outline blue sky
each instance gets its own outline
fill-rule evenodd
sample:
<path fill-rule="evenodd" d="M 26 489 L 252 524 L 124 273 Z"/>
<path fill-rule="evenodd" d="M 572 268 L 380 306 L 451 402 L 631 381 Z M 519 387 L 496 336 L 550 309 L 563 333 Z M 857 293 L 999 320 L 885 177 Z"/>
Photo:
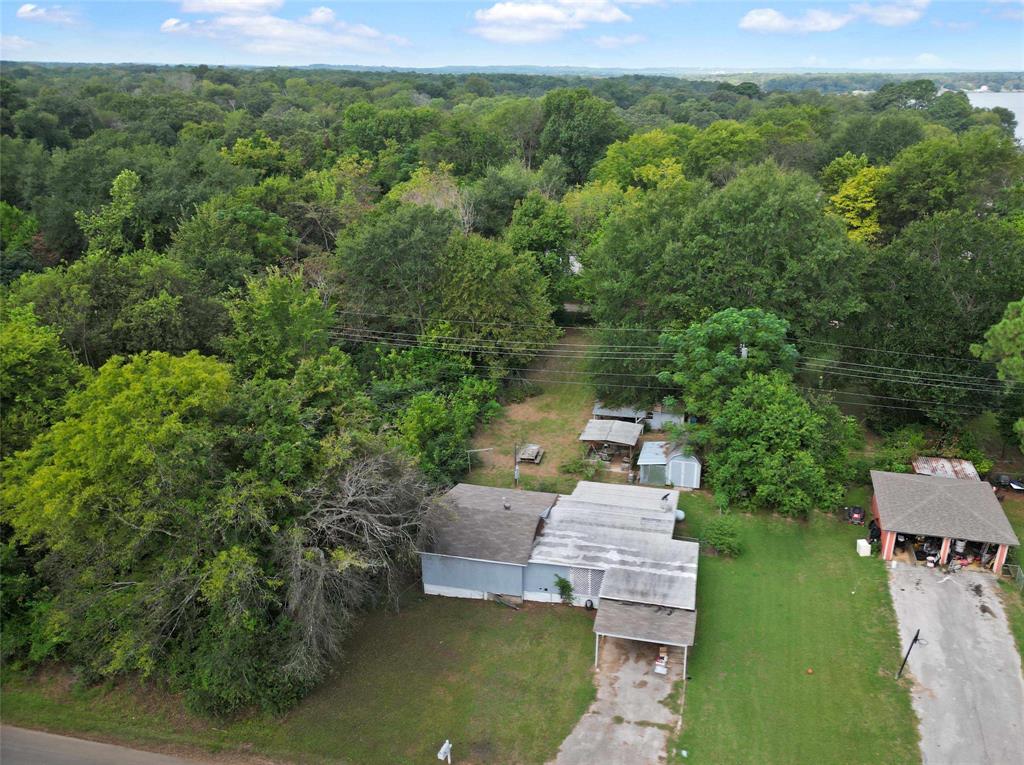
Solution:
<path fill-rule="evenodd" d="M 7 60 L 288 65 L 318 63 L 405 66 L 480 65 L 559 65 L 616 67 L 689 67 L 745 69 L 801 68 L 1024 70 L 1024 0 L 976 0 L 972 2 L 910 0 L 791 2 L 775 0 L 710 2 L 667 0 L 547 0 L 359 2 L 285 2 L 281 0 L 188 0 L 136 2 L 0 2 L 0 55 Z"/>

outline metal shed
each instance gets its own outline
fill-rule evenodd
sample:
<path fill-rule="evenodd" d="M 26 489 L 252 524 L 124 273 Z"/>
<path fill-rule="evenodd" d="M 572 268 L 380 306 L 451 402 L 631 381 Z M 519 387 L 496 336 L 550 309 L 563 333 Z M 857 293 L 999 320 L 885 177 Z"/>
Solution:
<path fill-rule="evenodd" d="M 696 456 L 686 453 L 683 448 L 675 447 L 671 442 L 651 441 L 643 444 L 638 460 L 640 482 L 645 484 L 668 485 L 685 488 L 695 489 L 700 487 L 701 473 L 701 462 Z"/>

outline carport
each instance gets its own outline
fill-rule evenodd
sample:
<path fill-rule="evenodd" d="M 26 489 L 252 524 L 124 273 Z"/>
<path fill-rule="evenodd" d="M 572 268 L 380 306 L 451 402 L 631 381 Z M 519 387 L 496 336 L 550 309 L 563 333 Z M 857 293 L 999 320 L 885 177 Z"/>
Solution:
<path fill-rule="evenodd" d="M 696 610 L 651 605 L 627 601 L 619 601 L 604 597 L 594 624 L 595 640 L 595 667 L 599 661 L 601 637 L 610 637 L 681 648 L 683 649 L 683 678 L 687 674 L 688 648 L 694 644 Z"/>
<path fill-rule="evenodd" d="M 871 471 L 874 494 L 872 501 L 872 515 L 881 530 L 881 551 L 883 560 L 892 561 L 901 539 L 912 560 L 921 560 L 922 554 L 929 565 L 945 565 L 953 554 L 965 567 L 988 568 L 999 576 L 1010 547 L 1020 543 L 994 493 L 993 487 L 987 482 L 935 476 Z"/>

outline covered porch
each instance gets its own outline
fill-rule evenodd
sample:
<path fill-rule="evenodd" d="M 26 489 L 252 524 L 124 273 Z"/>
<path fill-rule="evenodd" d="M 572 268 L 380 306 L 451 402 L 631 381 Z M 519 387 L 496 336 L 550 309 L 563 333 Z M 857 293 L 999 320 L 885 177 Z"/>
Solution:
<path fill-rule="evenodd" d="M 669 663 L 676 657 L 682 662 L 682 676 L 685 680 L 687 668 L 689 647 L 693 646 L 696 623 L 696 610 L 651 605 L 603 598 L 594 624 L 595 640 L 595 667 L 599 666 L 602 638 L 612 638 L 650 644 L 658 647 L 659 651 L 655 658 L 655 671 L 661 674 L 667 672 Z"/>

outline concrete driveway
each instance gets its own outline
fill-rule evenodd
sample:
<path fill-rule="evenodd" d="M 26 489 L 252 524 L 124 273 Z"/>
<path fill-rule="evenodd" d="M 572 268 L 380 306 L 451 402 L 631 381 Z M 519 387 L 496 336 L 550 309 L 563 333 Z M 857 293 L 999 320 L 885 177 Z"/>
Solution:
<path fill-rule="evenodd" d="M 914 680 L 912 695 L 914 708 L 920 721 L 921 745 L 924 765 L 998 765 L 1024 762 L 1024 681 L 1020 659 L 992 575 L 975 572 L 963 572 L 949 576 L 936 569 L 904 565 L 889 571 L 889 581 L 904 653 L 918 628 L 923 642 L 913 648 L 907 667 Z"/>
<path fill-rule="evenodd" d="M 671 654 L 668 675 L 656 675 L 653 670 L 657 646 L 612 638 L 605 638 L 602 643 L 597 698 L 563 743 L 551 765 L 648 765 L 665 761 L 668 736 L 677 728 L 680 718 L 674 711 L 678 704 L 665 705 L 661 702 L 671 693 L 674 683 L 682 678 L 682 655 Z"/>

